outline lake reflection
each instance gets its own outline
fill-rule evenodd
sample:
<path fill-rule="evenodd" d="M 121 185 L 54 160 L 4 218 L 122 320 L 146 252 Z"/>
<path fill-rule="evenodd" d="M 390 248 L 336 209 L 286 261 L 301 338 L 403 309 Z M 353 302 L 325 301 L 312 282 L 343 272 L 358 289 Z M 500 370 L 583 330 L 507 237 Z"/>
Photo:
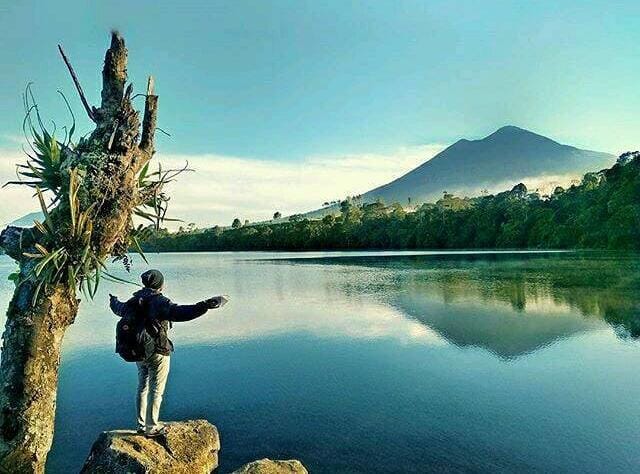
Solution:
<path fill-rule="evenodd" d="M 626 472 L 636 469 L 640 460 L 639 346 L 634 340 L 640 333 L 639 314 L 640 262 L 637 255 L 604 253 L 540 253 L 335 252 L 329 253 L 243 253 L 150 255 L 151 264 L 164 272 L 168 283 L 166 294 L 177 302 L 187 302 L 224 292 L 233 298 L 228 306 L 191 323 L 176 325 L 172 335 L 177 346 L 164 411 L 166 419 L 205 417 L 219 426 L 223 441 L 221 473 L 258 457 L 300 457 L 312 472 L 424 472 L 541 471 Z M 56 439 L 49 463 L 49 472 L 76 472 L 99 431 L 132 425 L 135 369 L 112 353 L 115 318 L 105 309 L 109 291 L 124 298 L 133 288 L 106 284 L 93 302 L 85 302 L 66 340 L 60 384 Z M 5 257 L 0 257 L 0 271 L 7 275 L 14 265 Z M 1 295 L 6 302 L 12 286 L 2 278 Z"/>

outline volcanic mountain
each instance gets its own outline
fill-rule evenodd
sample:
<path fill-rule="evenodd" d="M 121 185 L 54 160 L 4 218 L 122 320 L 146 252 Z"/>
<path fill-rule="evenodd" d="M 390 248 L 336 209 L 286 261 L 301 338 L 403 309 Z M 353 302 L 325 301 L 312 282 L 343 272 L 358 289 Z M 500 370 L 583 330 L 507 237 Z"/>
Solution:
<path fill-rule="evenodd" d="M 588 171 L 596 171 L 609 166 L 615 161 L 615 156 L 611 154 L 580 149 L 559 143 L 541 135 L 513 126 L 505 126 L 486 137 L 478 140 L 461 139 L 418 167 L 389 183 L 363 194 L 364 202 L 380 199 L 387 203 L 398 202 L 405 205 L 410 197 L 412 202 L 433 201 L 442 196 L 443 191 L 461 195 L 478 195 L 484 189 L 491 191 L 502 191 L 521 181 L 539 182 L 556 180 L 562 177 L 573 176 L 578 177 Z"/>

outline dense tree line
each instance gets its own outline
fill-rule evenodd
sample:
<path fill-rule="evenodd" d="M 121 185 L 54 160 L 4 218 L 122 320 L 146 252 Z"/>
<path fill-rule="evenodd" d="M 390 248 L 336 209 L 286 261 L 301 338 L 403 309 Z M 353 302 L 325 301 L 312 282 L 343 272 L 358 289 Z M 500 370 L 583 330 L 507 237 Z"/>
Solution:
<path fill-rule="evenodd" d="M 549 197 L 529 192 L 523 184 L 519 184 L 509 191 L 475 198 L 458 197 L 447 193 L 437 202 L 422 205 L 409 213 L 398 204 L 388 206 L 382 203 L 356 204 L 351 200 L 342 201 L 339 215 L 329 215 L 317 220 L 307 219 L 300 215 L 292 216 L 285 222 L 247 225 L 241 226 L 238 219 L 231 228 L 192 229 L 175 233 L 163 231 L 152 236 L 145 244 L 146 249 L 152 251 L 275 250 L 352 249 L 437 249 L 470 248 L 560 248 L 640 249 L 640 152 L 623 154 L 612 168 L 585 175 L 580 183 L 565 189 L 558 187 Z"/>

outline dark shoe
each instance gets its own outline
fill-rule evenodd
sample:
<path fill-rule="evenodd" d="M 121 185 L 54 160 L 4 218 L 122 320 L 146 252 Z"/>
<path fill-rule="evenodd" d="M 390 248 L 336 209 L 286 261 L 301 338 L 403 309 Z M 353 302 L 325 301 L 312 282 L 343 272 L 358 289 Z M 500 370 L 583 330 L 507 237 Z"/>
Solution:
<path fill-rule="evenodd" d="M 167 430 L 166 431 L 166 427 L 162 426 L 162 427 L 154 429 L 151 430 L 146 432 L 145 435 L 148 438 L 153 438 L 161 436 L 166 434 Z"/>
<path fill-rule="evenodd" d="M 136 433 L 139 435 L 144 435 L 146 432 L 145 428 L 137 428 Z"/>

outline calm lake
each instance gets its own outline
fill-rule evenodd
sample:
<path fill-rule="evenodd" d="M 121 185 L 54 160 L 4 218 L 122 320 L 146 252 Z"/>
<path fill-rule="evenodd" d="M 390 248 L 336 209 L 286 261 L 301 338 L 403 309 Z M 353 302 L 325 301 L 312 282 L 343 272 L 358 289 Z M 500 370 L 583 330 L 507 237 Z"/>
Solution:
<path fill-rule="evenodd" d="M 223 473 L 255 458 L 299 458 L 312 473 L 473 472 L 637 472 L 640 468 L 640 340 L 640 259 L 636 254 L 580 253 L 333 252 L 329 253 L 257 253 L 151 254 L 151 265 L 164 272 L 167 284 L 165 295 L 182 304 L 225 292 L 231 296 L 230 304 L 195 321 L 175 325 L 172 334 L 176 346 L 163 411 L 164 420 L 206 418 L 218 426 L 222 438 L 221 469 Z M 84 300 L 79 316 L 66 338 L 60 382 L 56 435 L 47 470 L 52 473 L 77 472 L 100 430 L 134 427 L 135 365 L 123 362 L 113 351 L 115 318 L 107 308 L 109 291 L 125 299 L 135 288 L 106 282 L 93 302 Z M 5 277 L 15 268 L 10 258 L 0 257 L 0 298 L 3 316 L 13 286 Z M 148 267 L 136 258 L 131 279 Z M 116 266 L 119 277 L 127 274 Z"/>

